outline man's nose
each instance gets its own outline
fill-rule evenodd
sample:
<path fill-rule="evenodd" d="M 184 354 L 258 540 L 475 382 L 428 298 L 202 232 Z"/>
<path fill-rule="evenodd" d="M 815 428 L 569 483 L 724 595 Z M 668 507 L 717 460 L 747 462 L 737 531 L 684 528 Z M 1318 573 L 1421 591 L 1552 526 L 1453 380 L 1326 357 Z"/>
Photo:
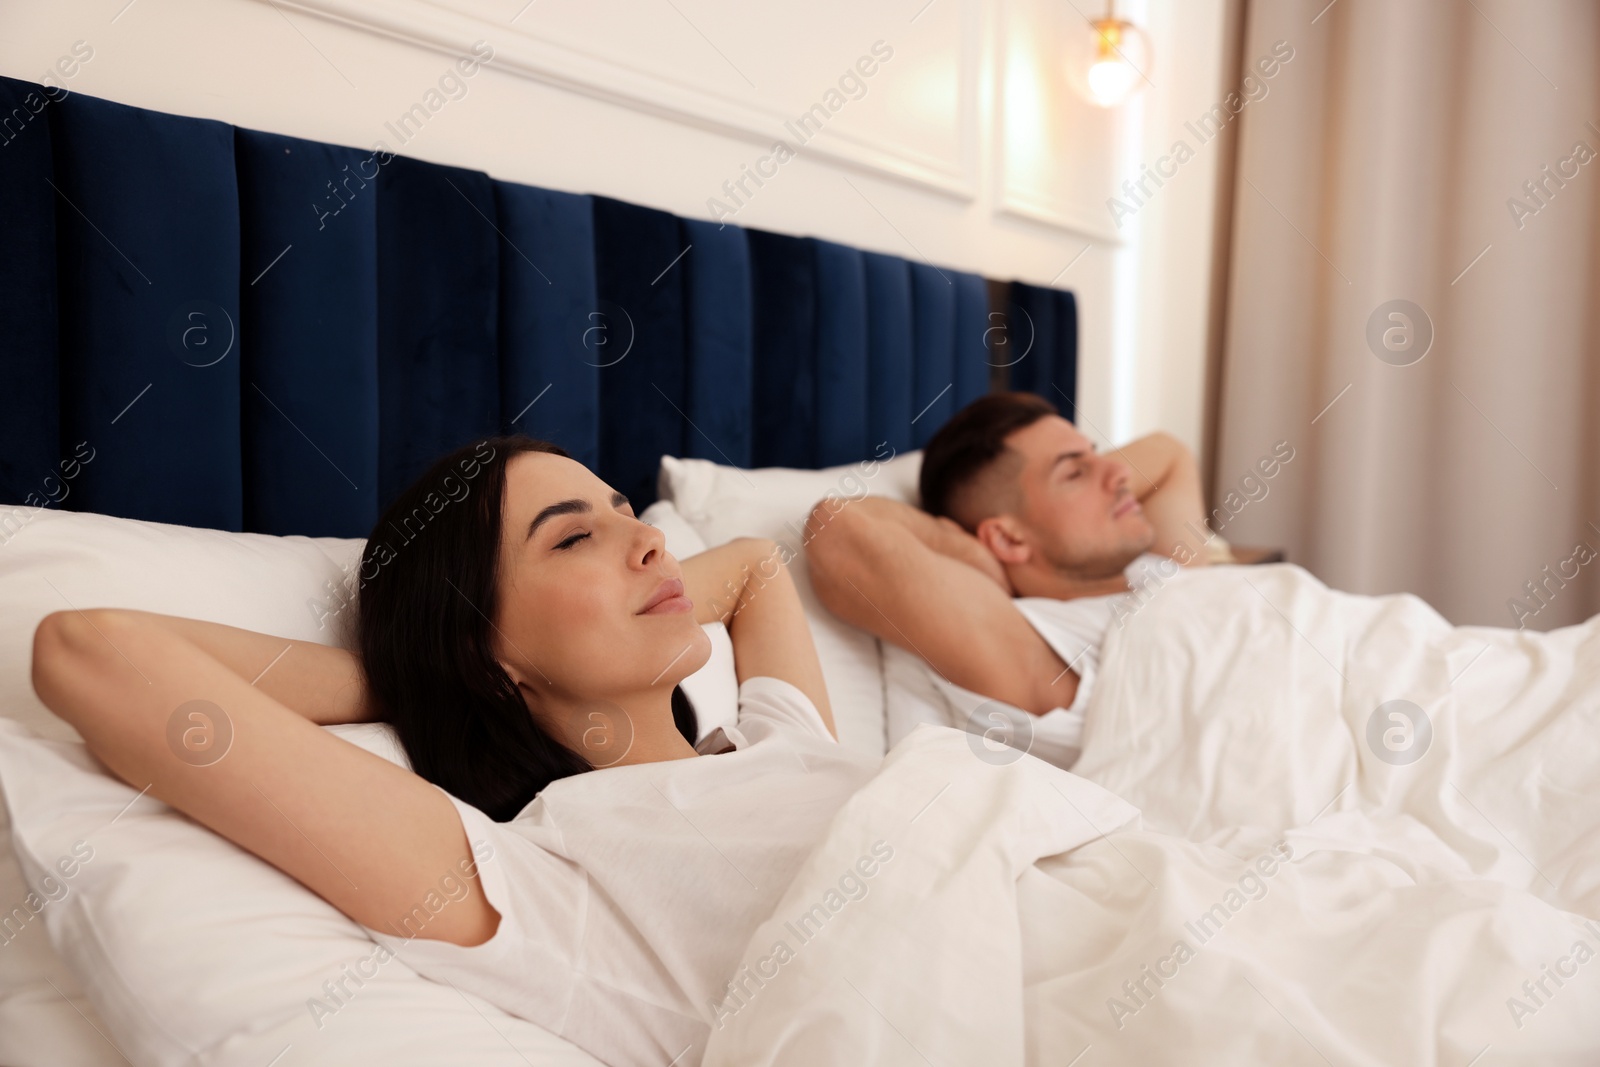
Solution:
<path fill-rule="evenodd" d="M 1129 483 L 1131 476 L 1128 466 L 1118 459 L 1106 457 L 1104 461 L 1106 468 L 1105 478 L 1109 488 L 1115 492 L 1119 491 Z"/>

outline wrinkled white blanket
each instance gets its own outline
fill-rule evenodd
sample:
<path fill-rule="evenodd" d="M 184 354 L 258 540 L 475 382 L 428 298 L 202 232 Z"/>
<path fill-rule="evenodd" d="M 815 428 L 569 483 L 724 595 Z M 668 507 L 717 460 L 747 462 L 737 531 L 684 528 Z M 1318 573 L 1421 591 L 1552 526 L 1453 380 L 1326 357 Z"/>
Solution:
<path fill-rule="evenodd" d="M 925 725 L 894 747 L 877 777 L 852 799 L 751 946 L 716 1015 L 705 1064 L 1328 1064 L 1600 1064 L 1600 917 L 1596 894 L 1597 629 L 1587 626 L 1545 635 L 1450 627 L 1414 597 L 1358 598 L 1329 591 L 1298 567 L 1285 566 L 1187 573 L 1161 588 L 1109 639 L 1078 774 L 1028 758 L 1005 763 L 971 734 Z M 1393 699 L 1415 702 L 1431 729 L 1389 706 L 1368 738 L 1371 714 Z M 1146 808 L 1144 826 L 1120 796 Z"/>
<path fill-rule="evenodd" d="M 1559 907 L 1600 920 L 1600 618 L 1548 633 L 1451 625 L 1422 600 L 1410 595 L 1367 597 L 1333 591 L 1297 565 L 1187 571 L 1153 593 L 1136 612 L 1111 628 L 1102 655 L 1102 673 L 1087 711 L 1083 755 L 1072 769 L 1140 807 L 1147 827 L 1208 841 L 1244 825 L 1280 830 L 1314 823 L 1320 833 L 1413 856 L 1438 868 L 1526 889 Z M 1427 725 L 1410 723 L 1400 700 L 1420 709 Z"/>

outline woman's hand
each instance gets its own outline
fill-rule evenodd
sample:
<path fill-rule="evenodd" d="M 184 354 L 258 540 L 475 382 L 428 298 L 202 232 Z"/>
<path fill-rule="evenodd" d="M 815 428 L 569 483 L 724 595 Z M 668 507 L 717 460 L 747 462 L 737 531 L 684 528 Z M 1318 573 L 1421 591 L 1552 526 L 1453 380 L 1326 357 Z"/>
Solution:
<path fill-rule="evenodd" d="M 694 601 L 694 620 L 703 626 L 709 622 L 730 622 L 739 605 L 739 595 L 756 563 L 761 542 L 753 537 L 734 537 L 733 541 L 705 550 L 678 562 L 683 569 L 683 595 Z"/>
<path fill-rule="evenodd" d="M 686 594 L 695 606 L 696 621 L 702 624 L 717 622 L 729 624 L 747 595 L 750 578 L 763 566 L 763 561 L 777 555 L 777 547 L 772 541 L 743 536 L 680 561 Z M 772 574 L 780 562 L 775 560 L 765 566 L 765 573 Z"/>
<path fill-rule="evenodd" d="M 128 609 L 118 609 L 117 614 L 130 617 L 139 624 L 160 627 L 188 640 L 256 688 L 313 723 L 324 725 L 374 721 L 377 712 L 368 703 L 364 675 L 355 654 L 345 649 L 304 641 L 282 638 L 222 624 Z"/>
<path fill-rule="evenodd" d="M 694 602 L 697 622 L 725 622 L 733 645 L 736 677 L 742 683 L 747 677 L 772 676 L 791 683 L 813 702 L 830 732 L 837 736 L 821 666 L 794 582 L 787 569 L 784 551 L 774 541 L 757 538 L 740 538 L 681 561 L 686 594 Z"/>

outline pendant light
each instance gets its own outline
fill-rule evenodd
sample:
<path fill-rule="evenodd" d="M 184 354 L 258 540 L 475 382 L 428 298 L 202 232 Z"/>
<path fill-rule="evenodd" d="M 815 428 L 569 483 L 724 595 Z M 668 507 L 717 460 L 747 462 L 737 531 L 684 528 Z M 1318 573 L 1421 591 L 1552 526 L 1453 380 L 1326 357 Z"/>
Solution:
<path fill-rule="evenodd" d="M 1086 100 L 1109 109 L 1123 103 L 1146 84 L 1152 54 L 1148 35 L 1134 23 L 1116 17 L 1114 0 L 1108 0 L 1104 17 L 1091 21 L 1076 35 L 1068 65 L 1068 72 L 1075 87 Z"/>

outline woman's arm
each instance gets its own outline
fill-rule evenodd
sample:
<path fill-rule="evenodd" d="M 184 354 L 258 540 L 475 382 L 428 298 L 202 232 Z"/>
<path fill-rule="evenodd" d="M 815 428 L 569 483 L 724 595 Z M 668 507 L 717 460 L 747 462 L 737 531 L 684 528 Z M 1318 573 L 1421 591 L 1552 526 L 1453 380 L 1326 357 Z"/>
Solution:
<path fill-rule="evenodd" d="M 741 538 L 681 561 L 686 594 L 695 604 L 697 621 L 703 624 L 720 621 L 727 625 L 734 651 L 736 676 L 740 682 L 755 676 L 774 676 L 795 685 L 813 702 L 830 732 L 837 737 L 823 673 L 799 595 L 777 544 L 765 539 Z"/>
<path fill-rule="evenodd" d="M 119 609 L 119 613 L 141 625 L 158 627 L 182 637 L 278 703 L 316 724 L 324 725 L 373 721 L 376 713 L 368 704 L 364 677 L 356 656 L 349 651 L 316 643 L 278 637 L 222 624 L 143 611 Z"/>
<path fill-rule="evenodd" d="M 421 936 L 469 946 L 489 940 L 500 920 L 475 875 L 474 852 L 448 795 L 409 771 L 345 741 L 292 712 L 193 642 L 140 613 L 93 609 L 49 614 L 35 631 L 31 681 L 42 702 L 78 730 L 95 756 L 122 780 L 157 797 L 295 878 L 352 919 L 370 928 L 404 936 L 402 926 L 447 874 L 465 881 L 467 894 L 433 915 Z M 200 716 L 207 720 L 215 748 L 197 751 L 173 734 Z"/>

